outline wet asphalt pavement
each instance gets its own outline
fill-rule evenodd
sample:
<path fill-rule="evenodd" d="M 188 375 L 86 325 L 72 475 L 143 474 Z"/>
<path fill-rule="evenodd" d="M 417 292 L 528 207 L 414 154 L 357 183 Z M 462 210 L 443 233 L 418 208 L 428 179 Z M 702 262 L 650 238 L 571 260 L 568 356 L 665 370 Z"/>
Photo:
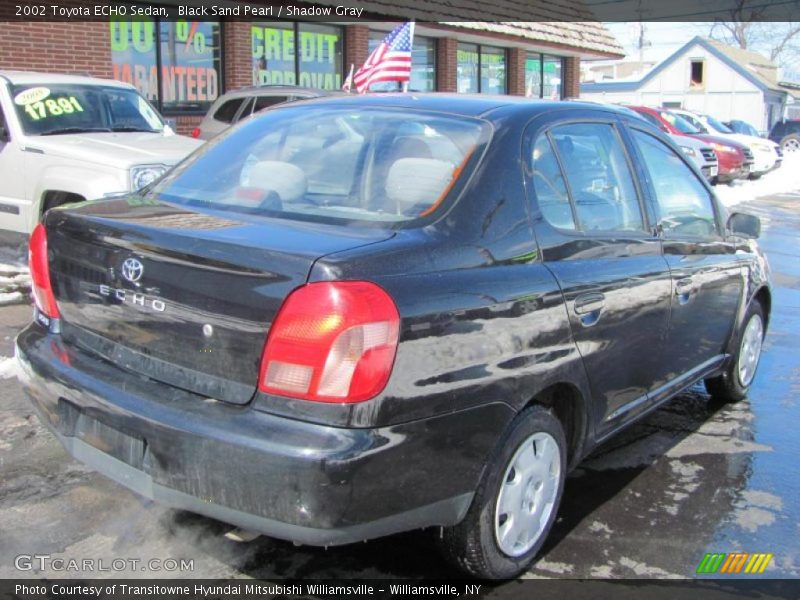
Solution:
<path fill-rule="evenodd" d="M 569 476 L 558 521 L 540 557 L 526 577 L 691 578 L 705 552 L 769 552 L 775 555 L 764 577 L 800 577 L 800 434 L 800 352 L 800 192 L 762 199 L 738 208 L 761 215 L 764 226 L 762 241 L 773 271 L 773 313 L 759 371 L 749 399 L 734 406 L 714 405 L 698 385 L 603 446 Z M 370 578 L 458 576 L 437 555 L 431 540 L 432 531 L 408 533 L 366 543 L 331 549 L 306 548 L 261 537 L 245 544 L 225 538 L 228 526 L 190 513 L 163 508 L 140 498 L 71 459 L 38 421 L 14 378 L 14 361 L 0 358 L 0 578 L 33 576 L 66 577 L 92 576 L 89 572 L 17 571 L 13 561 L 19 554 L 47 554 L 54 558 L 193 559 L 193 571 L 177 572 L 129 570 L 100 576 L 145 577 Z M 11 357 L 14 335 L 30 320 L 30 309 L 25 306 L 0 307 L 0 357 Z"/>

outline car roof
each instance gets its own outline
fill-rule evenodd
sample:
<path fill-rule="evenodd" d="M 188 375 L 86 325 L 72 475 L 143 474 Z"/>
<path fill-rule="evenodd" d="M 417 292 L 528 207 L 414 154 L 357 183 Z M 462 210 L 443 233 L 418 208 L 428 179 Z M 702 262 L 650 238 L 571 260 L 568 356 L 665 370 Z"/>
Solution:
<path fill-rule="evenodd" d="M 631 105 L 625 105 L 625 107 L 631 110 L 638 112 L 646 112 L 652 114 L 657 114 L 661 111 L 666 111 L 666 109 L 661 108 L 657 108 L 640 105 L 635 105 L 629 104 Z"/>
<path fill-rule="evenodd" d="M 114 80 L 97 78 L 83 75 L 55 74 L 57 73 L 35 72 L 4 70 L 0 70 L 0 80 L 4 79 L 11 84 L 79 84 L 102 85 L 133 89 L 133 86 L 126 83 Z"/>
<path fill-rule="evenodd" d="M 531 99 L 522 96 L 443 93 L 397 93 L 347 94 L 298 100 L 290 106 L 319 104 L 338 105 L 351 105 L 361 107 L 394 107 L 404 109 L 419 109 L 473 117 L 484 116 L 497 109 L 504 108 L 533 115 L 567 107 L 591 110 L 600 110 L 622 115 L 630 115 L 628 111 L 621 107 L 597 102 Z"/>
<path fill-rule="evenodd" d="M 322 96 L 342 94 L 343 92 L 303 86 L 285 85 L 271 85 L 265 85 L 251 86 L 240 88 L 226 92 L 223 97 L 228 98 L 265 93 L 270 94 L 292 94 L 290 95 L 305 94 L 311 96 Z"/>

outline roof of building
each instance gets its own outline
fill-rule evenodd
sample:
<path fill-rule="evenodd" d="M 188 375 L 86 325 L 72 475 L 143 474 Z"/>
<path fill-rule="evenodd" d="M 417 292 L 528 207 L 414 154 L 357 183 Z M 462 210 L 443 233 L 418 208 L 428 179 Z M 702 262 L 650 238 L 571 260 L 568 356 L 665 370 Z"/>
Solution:
<path fill-rule="evenodd" d="M 314 5 L 349 6 L 361 8 L 368 13 L 432 23 L 476 31 L 507 35 L 528 42 L 540 42 L 582 50 L 589 54 L 621 57 L 625 55 L 624 49 L 616 39 L 584 4 L 583 0 L 550 0 L 546 1 L 516 0 L 495 0 L 455 4 L 450 0 L 315 0 Z"/>
<path fill-rule="evenodd" d="M 581 84 L 581 91 L 586 93 L 599 92 L 632 91 L 640 88 L 676 61 L 694 46 L 700 46 L 733 69 L 737 73 L 752 83 L 762 91 L 769 91 L 786 92 L 787 90 L 779 86 L 777 80 L 777 70 L 774 64 L 767 58 L 755 52 L 739 49 L 709 38 L 696 36 L 661 62 L 639 79 L 631 80 L 616 80 L 597 82 L 589 82 Z"/>
<path fill-rule="evenodd" d="M 710 45 L 727 57 L 735 64 L 744 67 L 766 87 L 773 90 L 779 90 L 777 78 L 777 65 L 769 59 L 756 52 L 735 47 L 711 38 L 701 38 L 705 43 Z"/>

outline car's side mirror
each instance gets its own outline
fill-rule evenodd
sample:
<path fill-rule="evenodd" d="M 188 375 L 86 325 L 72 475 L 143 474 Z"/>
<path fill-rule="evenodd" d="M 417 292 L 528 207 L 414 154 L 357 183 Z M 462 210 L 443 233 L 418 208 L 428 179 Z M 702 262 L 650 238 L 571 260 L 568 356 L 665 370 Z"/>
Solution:
<path fill-rule="evenodd" d="M 727 228 L 733 233 L 745 237 L 754 239 L 759 237 L 761 232 L 761 223 L 758 217 L 750 214 L 733 212 L 728 219 Z"/>
<path fill-rule="evenodd" d="M 0 123 L 0 143 L 6 143 L 10 141 L 10 136 L 9 132 L 4 123 Z"/>

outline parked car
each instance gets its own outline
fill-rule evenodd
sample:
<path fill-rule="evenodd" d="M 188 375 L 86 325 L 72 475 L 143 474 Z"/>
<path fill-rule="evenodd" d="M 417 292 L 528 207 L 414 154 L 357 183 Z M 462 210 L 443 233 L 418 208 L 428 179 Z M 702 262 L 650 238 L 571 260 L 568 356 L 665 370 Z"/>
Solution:
<path fill-rule="evenodd" d="M 559 510 L 566 473 L 596 446 L 699 380 L 721 401 L 741 401 L 753 382 L 772 302 L 766 262 L 755 241 L 760 221 L 751 215 L 726 213 L 686 155 L 654 127 L 621 109 L 588 103 L 530 102 L 523 98 L 450 95 L 382 94 L 291 103 L 251 118 L 217 138 L 142 193 L 49 211 L 30 239 L 36 318 L 15 340 L 20 376 L 40 416 L 73 456 L 145 497 L 300 544 L 329 546 L 430 526 L 447 559 L 474 576 L 505 579 L 523 572 L 542 546 Z"/>
<path fill-rule="evenodd" d="M 192 137 L 204 140 L 210 140 L 241 120 L 268 107 L 287 102 L 302 99 L 341 94 L 342 92 L 325 90 L 316 88 L 287 85 L 263 85 L 243 88 L 229 92 L 219 97 L 212 105 L 199 126 L 192 131 Z"/>
<path fill-rule="evenodd" d="M 715 151 L 718 161 L 718 176 L 712 180 L 712 184 L 723 183 L 728 183 L 736 179 L 748 177 L 752 163 L 752 154 L 746 146 L 729 139 L 703 133 L 693 125 L 681 117 L 663 109 L 639 106 L 628 106 L 628 108 L 640 114 L 652 122 L 663 131 L 674 135 L 691 137 L 709 144 Z"/>
<path fill-rule="evenodd" d="M 738 133 L 754 137 L 759 137 L 764 138 L 765 136 L 760 133 L 753 125 L 745 121 L 739 120 L 732 120 L 723 122 L 724 125 L 736 133 Z"/>
<path fill-rule="evenodd" d="M 758 136 L 753 136 L 737 133 L 710 115 L 683 110 L 673 109 L 672 113 L 677 114 L 705 133 L 716 135 L 735 140 L 749 148 L 753 156 L 753 163 L 749 175 L 749 179 L 757 179 L 766 173 L 774 169 L 778 159 L 778 145 L 771 141 Z"/>
<path fill-rule="evenodd" d="M 756 128 L 747 122 L 739 120 L 733 120 L 725 123 L 725 125 L 735 132 L 761 138 L 766 138 L 767 136 L 760 134 Z M 774 149 L 777 155 L 777 159 L 772 170 L 779 168 L 782 164 L 783 160 L 783 152 L 779 144 L 775 143 Z"/>
<path fill-rule="evenodd" d="M 0 71 L 0 229 L 29 234 L 45 211 L 59 205 L 128 192 L 144 186 L 156 179 L 200 145 L 196 140 L 174 134 L 154 108 L 130 85 L 115 81 L 78 76 L 8 71 Z"/>
<path fill-rule="evenodd" d="M 691 159 L 709 182 L 714 181 L 719 172 L 717 156 L 713 148 L 704 141 L 687 136 L 668 134 L 676 145 Z"/>
<path fill-rule="evenodd" d="M 772 128 L 769 135 L 769 139 L 779 144 L 784 154 L 800 152 L 800 119 L 785 119 L 776 123 Z"/>
<path fill-rule="evenodd" d="M 659 119 L 647 113 L 640 113 L 627 108 L 624 104 L 623 106 L 633 114 L 654 125 L 659 129 L 669 135 L 672 140 L 695 164 L 703 174 L 707 181 L 713 182 L 718 174 L 718 160 L 715 152 L 713 148 L 705 142 L 683 135 L 677 135 L 670 133 L 666 126 L 662 125 Z"/>

